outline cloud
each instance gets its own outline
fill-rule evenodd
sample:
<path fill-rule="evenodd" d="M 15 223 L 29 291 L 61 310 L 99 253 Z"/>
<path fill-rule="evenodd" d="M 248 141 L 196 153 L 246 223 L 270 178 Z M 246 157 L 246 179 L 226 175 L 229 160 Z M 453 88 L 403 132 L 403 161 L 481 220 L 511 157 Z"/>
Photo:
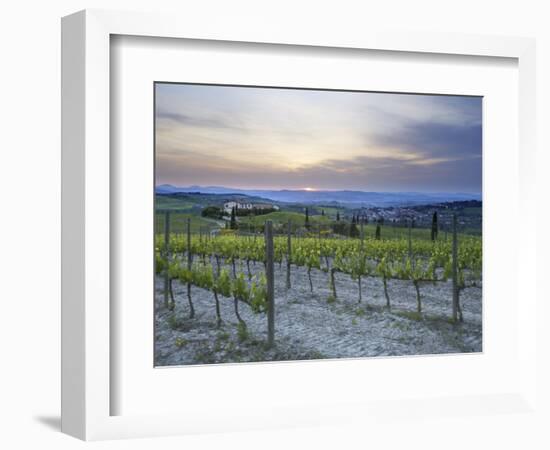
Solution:
<path fill-rule="evenodd" d="M 416 122 L 404 125 L 398 133 L 379 133 L 369 134 L 365 138 L 369 145 L 393 149 L 398 149 L 402 152 L 409 152 L 422 155 L 427 159 L 440 159 L 457 160 L 474 156 L 481 154 L 482 138 L 482 125 L 453 125 L 429 122 L 421 123 Z"/>
<path fill-rule="evenodd" d="M 311 186 L 321 189 L 418 190 L 479 192 L 481 188 L 481 149 L 482 143 L 481 98 L 471 97 L 342 92 L 159 84 L 157 88 L 156 155 L 157 161 L 157 181 L 181 185 L 210 184 L 250 187 L 286 188 Z"/>
<path fill-rule="evenodd" d="M 436 159 L 427 161 L 421 157 L 412 157 L 405 159 L 398 157 L 375 157 L 361 156 L 350 161 L 334 159 L 326 160 L 315 166 L 304 167 L 294 172 L 300 179 L 314 186 L 330 182 L 336 189 L 378 190 L 440 191 L 443 184 L 454 192 L 480 192 L 479 185 L 481 181 L 481 159 L 477 156 L 459 159 Z"/>
<path fill-rule="evenodd" d="M 157 111 L 156 119 L 161 122 L 164 120 L 171 122 L 176 122 L 176 125 L 184 126 L 212 128 L 233 129 L 243 131 L 247 130 L 242 125 L 236 124 L 231 121 L 216 117 L 204 117 L 196 116 L 175 112 L 162 111 Z M 170 129 L 170 124 L 163 124 L 161 123 L 159 125 Z"/>

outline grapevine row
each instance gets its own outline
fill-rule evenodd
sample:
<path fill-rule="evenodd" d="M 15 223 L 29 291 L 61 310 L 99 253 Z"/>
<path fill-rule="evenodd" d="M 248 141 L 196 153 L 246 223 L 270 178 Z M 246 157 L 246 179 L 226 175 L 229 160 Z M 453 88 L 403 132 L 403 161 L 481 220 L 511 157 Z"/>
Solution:
<path fill-rule="evenodd" d="M 355 239 L 332 239 L 294 238 L 291 255 L 287 254 L 287 238 L 277 236 L 274 240 L 274 260 L 280 264 L 286 258 L 289 270 L 291 265 L 306 267 L 311 292 L 313 288 L 311 277 L 311 269 L 317 269 L 329 273 L 329 283 L 333 298 L 337 297 L 334 275 L 338 272 L 346 274 L 358 282 L 359 303 L 362 299 L 361 280 L 366 277 L 382 277 L 387 306 L 391 307 L 387 286 L 389 280 L 411 280 L 416 290 L 417 311 L 421 313 L 420 283 L 446 281 L 451 277 L 452 264 L 450 243 L 438 241 L 434 242 L 398 240 L 388 240 L 384 241 L 369 239 L 362 241 Z M 247 266 L 249 279 L 251 277 L 250 262 L 265 262 L 264 240 L 247 237 L 223 236 L 212 239 L 206 239 L 193 236 L 189 241 L 191 254 L 201 257 L 204 265 L 206 258 L 215 258 L 220 272 L 220 258 L 233 265 L 233 279 L 236 279 L 235 266 L 236 261 L 244 261 Z M 481 241 L 477 238 L 463 238 L 458 253 L 458 292 L 469 286 L 478 286 L 481 279 Z M 178 254 L 188 253 L 188 241 L 177 235 L 170 235 L 168 251 Z M 287 276 L 287 287 L 290 287 L 290 280 Z M 156 242 L 159 247 L 163 242 Z"/>
<path fill-rule="evenodd" d="M 175 302 L 172 285 L 173 280 L 178 280 L 189 287 L 193 285 L 211 292 L 215 300 L 217 323 L 219 327 L 222 322 L 220 307 L 220 296 L 227 298 L 233 298 L 235 314 L 240 324 L 246 326 L 239 313 L 239 302 L 245 303 L 256 313 L 266 312 L 267 301 L 266 278 L 262 275 L 253 277 L 247 281 L 243 272 L 231 276 L 226 268 L 215 270 L 213 266 L 205 263 L 192 264 L 190 268 L 185 266 L 185 263 L 176 257 L 170 260 L 157 252 L 156 257 L 156 271 L 158 275 L 167 271 L 170 284 L 169 288 L 171 303 L 168 307 L 173 310 L 175 306 Z M 188 300 L 193 312 L 190 288 L 188 287 Z"/>

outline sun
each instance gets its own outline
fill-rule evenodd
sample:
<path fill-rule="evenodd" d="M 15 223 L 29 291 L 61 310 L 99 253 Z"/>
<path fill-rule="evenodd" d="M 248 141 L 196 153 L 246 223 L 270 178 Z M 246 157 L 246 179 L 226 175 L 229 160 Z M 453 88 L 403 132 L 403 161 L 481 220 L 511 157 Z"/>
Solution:
<path fill-rule="evenodd" d="M 317 189 L 310 187 L 305 187 L 304 190 L 307 191 L 314 191 Z"/>

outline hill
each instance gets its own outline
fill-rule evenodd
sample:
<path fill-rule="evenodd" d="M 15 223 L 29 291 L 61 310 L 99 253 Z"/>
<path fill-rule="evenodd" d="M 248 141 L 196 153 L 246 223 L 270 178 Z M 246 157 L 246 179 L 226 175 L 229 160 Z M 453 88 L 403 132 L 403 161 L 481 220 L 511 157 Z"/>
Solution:
<path fill-rule="evenodd" d="M 178 187 L 171 185 L 163 184 L 156 188 L 157 194 L 176 194 L 180 193 L 217 195 L 225 198 L 243 196 L 281 203 L 295 203 L 316 205 L 321 204 L 327 205 L 354 207 L 369 207 L 408 206 L 456 201 L 481 200 L 480 194 L 457 193 L 431 193 L 409 192 L 371 192 L 351 190 L 260 190 L 229 188 L 221 186 L 200 186 Z"/>

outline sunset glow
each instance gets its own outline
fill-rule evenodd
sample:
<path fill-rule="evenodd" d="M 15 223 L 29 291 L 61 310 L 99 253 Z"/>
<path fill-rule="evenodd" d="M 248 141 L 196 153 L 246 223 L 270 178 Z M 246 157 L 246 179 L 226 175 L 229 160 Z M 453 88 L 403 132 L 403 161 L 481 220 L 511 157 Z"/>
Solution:
<path fill-rule="evenodd" d="M 156 153 L 156 185 L 169 184 L 180 186 L 228 186 L 259 189 L 332 190 L 456 192 L 481 193 L 481 97 L 474 97 L 283 89 L 156 83 L 155 149 Z"/>

